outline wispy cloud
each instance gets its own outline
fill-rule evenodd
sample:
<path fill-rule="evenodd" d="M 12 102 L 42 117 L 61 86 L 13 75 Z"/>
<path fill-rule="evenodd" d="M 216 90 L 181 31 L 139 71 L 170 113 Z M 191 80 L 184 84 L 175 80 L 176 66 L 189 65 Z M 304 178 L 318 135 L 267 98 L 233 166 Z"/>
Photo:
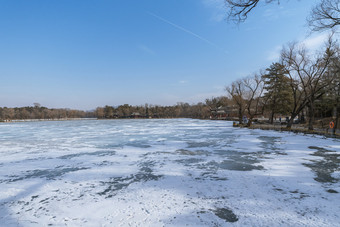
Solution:
<path fill-rule="evenodd" d="M 279 45 L 275 47 L 271 50 L 267 52 L 267 58 L 266 60 L 274 62 L 279 60 L 280 56 L 280 53 L 282 49 L 282 46 Z"/>
<path fill-rule="evenodd" d="M 222 89 L 221 91 L 207 93 L 203 93 L 194 95 L 187 98 L 187 102 L 191 103 L 204 102 L 207 98 L 223 96 L 224 95 L 226 95 L 226 91 L 225 93 Z"/>
<path fill-rule="evenodd" d="M 286 9 L 285 7 L 276 5 L 277 4 L 272 4 L 274 5 L 269 5 L 268 8 L 265 9 L 262 15 L 267 21 L 271 21 L 276 20 L 280 18 L 283 19 L 282 17 L 291 17 L 298 13 L 299 12 L 295 9 Z"/>
<path fill-rule="evenodd" d="M 327 33 L 322 33 L 317 35 L 306 39 L 300 42 L 303 45 L 309 50 L 312 51 L 314 51 L 320 48 L 327 40 L 329 36 L 329 34 Z"/>
<path fill-rule="evenodd" d="M 205 92 L 193 94 L 194 93 L 189 93 L 189 95 L 186 91 L 184 94 L 180 92 L 175 94 L 173 93 L 167 93 L 161 94 L 157 97 L 155 97 L 155 100 L 150 100 L 153 101 L 149 103 L 158 103 L 157 99 L 161 100 L 158 102 L 164 105 L 172 105 L 177 103 L 180 102 L 194 103 L 203 102 L 208 98 L 217 97 L 221 96 L 226 95 L 226 93 L 223 86 L 215 86 Z"/>
<path fill-rule="evenodd" d="M 138 45 L 138 47 L 137 45 L 138 49 L 145 53 L 152 55 L 156 55 L 156 54 L 152 49 L 145 45 Z"/>
<path fill-rule="evenodd" d="M 163 22 L 168 24 L 178 29 L 179 30 L 191 35 L 210 45 L 215 47 L 219 49 L 222 49 L 216 45 L 216 44 L 205 38 L 200 35 L 197 34 L 189 30 L 168 20 L 153 13 L 149 12 L 146 12 L 150 15 L 158 19 Z"/>
<path fill-rule="evenodd" d="M 203 5 L 210 9 L 212 9 L 213 12 L 211 13 L 213 14 L 211 18 L 214 21 L 219 22 L 223 21 L 226 17 L 226 8 L 225 1 L 223 0 L 202 0 Z"/>
<path fill-rule="evenodd" d="M 319 50 L 325 43 L 327 41 L 329 34 L 327 33 L 316 34 L 315 36 L 306 38 L 299 41 L 298 40 L 298 45 L 302 45 L 303 46 L 309 51 L 312 53 Z M 274 62 L 274 61 L 278 61 L 280 57 L 280 55 L 283 45 L 278 45 L 274 47 L 273 46 L 272 50 L 268 51 L 266 60 Z"/>
<path fill-rule="evenodd" d="M 184 85 L 182 84 L 187 84 L 189 82 L 186 80 L 181 80 L 177 83 Z"/>
<path fill-rule="evenodd" d="M 258 30 L 261 29 L 261 26 L 248 26 L 250 27 L 245 27 L 244 31 L 245 30 L 247 32 L 253 32 Z"/>

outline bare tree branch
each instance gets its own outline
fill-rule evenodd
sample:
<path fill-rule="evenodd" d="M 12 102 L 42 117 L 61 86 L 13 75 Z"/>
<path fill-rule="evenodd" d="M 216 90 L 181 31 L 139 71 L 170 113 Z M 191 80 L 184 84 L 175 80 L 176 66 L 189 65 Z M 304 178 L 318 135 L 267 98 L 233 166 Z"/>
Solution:
<path fill-rule="evenodd" d="M 309 17 L 307 19 L 308 23 L 312 30 L 313 31 L 321 31 L 329 29 L 332 29 L 339 25 L 340 25 L 340 0 L 322 0 L 318 5 L 313 8 L 311 12 Z"/>
<path fill-rule="evenodd" d="M 266 4 L 270 3 L 275 2 L 279 3 L 281 1 L 277 0 L 229 0 L 225 0 L 226 7 L 228 8 L 228 19 L 231 20 L 238 22 L 236 23 L 244 22 L 247 18 L 249 13 L 261 2 L 265 2 Z"/>
<path fill-rule="evenodd" d="M 321 31 L 325 30 L 332 29 L 340 25 L 340 0 L 319 0 L 322 1 L 311 10 L 310 15 L 307 19 L 307 21 L 312 31 Z M 230 21 L 234 21 L 238 23 L 244 22 L 248 18 L 248 14 L 256 7 L 261 3 L 265 4 L 269 4 L 274 2 L 279 4 L 281 0 L 224 0 L 226 5 L 228 18 Z"/>

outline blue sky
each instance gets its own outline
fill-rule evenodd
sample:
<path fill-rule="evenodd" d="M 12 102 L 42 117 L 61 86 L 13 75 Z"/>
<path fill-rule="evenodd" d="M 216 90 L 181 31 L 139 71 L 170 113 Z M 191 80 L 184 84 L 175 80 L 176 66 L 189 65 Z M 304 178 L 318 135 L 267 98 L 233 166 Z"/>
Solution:
<path fill-rule="evenodd" d="M 31 105 L 35 102 L 51 108 L 59 108 L 63 107 L 87 110 L 106 105 L 119 105 L 127 103 L 134 105 L 150 104 L 171 105 L 181 102 L 195 103 L 216 96 L 225 94 L 224 87 L 236 79 L 241 78 L 268 66 L 276 59 L 282 45 L 292 41 L 303 41 L 312 48 L 320 46 L 326 35 L 317 33 L 309 36 L 305 20 L 311 8 L 318 0 L 299 1 L 295 0 L 281 1 L 280 5 L 274 4 L 265 7 L 260 5 L 249 17 L 245 23 L 238 25 L 226 22 L 222 4 L 223 0 L 95 0 L 0 0 L 0 106 L 14 107 Z"/>

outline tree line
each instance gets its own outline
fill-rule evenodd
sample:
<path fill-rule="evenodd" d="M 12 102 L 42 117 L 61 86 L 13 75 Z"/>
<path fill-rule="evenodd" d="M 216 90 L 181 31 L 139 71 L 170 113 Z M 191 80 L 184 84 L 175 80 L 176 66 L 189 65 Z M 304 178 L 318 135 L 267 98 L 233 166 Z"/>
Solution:
<path fill-rule="evenodd" d="M 93 111 L 87 111 L 67 109 L 51 109 L 41 106 L 35 102 L 34 106 L 8 108 L 6 107 L 0 108 L 0 121 L 18 120 L 41 119 L 57 119 L 80 118 L 116 119 L 125 118 L 185 118 L 208 119 L 210 116 L 210 107 L 204 103 L 200 102 L 196 104 L 192 104 L 180 102 L 172 106 L 166 106 L 146 104 L 138 106 L 134 106 L 127 104 L 116 106 L 110 106 L 98 107 Z"/>
<path fill-rule="evenodd" d="M 37 103 L 35 103 L 34 106 L 21 107 L 9 108 L 5 107 L 1 108 L 0 106 L 0 121 L 17 120 L 40 119 L 57 119 L 78 118 L 86 118 L 95 117 L 93 112 L 86 112 L 81 110 L 63 109 L 51 109 L 41 106 Z"/>
<path fill-rule="evenodd" d="M 125 118 L 187 118 L 208 119 L 210 116 L 210 110 L 208 106 L 204 103 L 200 102 L 196 104 L 191 104 L 180 102 L 175 105 L 171 106 L 152 105 L 148 104 L 137 106 L 132 106 L 128 104 L 121 105 L 116 107 L 112 106 L 99 107 L 95 110 L 94 114 L 97 118 L 102 119 Z"/>

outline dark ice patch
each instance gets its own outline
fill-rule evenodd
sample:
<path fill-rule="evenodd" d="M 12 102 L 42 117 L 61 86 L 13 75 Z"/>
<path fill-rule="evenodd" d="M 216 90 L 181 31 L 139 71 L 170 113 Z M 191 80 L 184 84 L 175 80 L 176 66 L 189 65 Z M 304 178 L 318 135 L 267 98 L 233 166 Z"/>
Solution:
<path fill-rule="evenodd" d="M 136 141 L 132 141 L 134 142 L 129 142 L 125 144 L 127 146 L 139 148 L 149 148 L 152 146 L 147 143 L 149 142 Z"/>
<path fill-rule="evenodd" d="M 188 155 L 192 156 L 199 155 L 204 155 L 208 153 L 205 151 L 199 150 L 195 151 L 191 151 L 186 149 L 179 149 L 175 151 L 177 152 L 175 153 L 178 153 L 182 155 Z"/>
<path fill-rule="evenodd" d="M 135 175 L 131 175 L 127 177 L 114 177 L 109 180 L 111 181 L 106 182 L 102 182 L 100 183 L 107 186 L 107 187 L 104 191 L 97 193 L 100 195 L 105 195 L 109 198 L 115 196 L 118 190 L 119 191 L 125 188 L 134 183 L 140 182 L 153 181 L 151 180 L 157 181 L 160 177 L 161 179 L 162 175 L 155 175 L 151 173 L 139 173 Z"/>
<path fill-rule="evenodd" d="M 224 177 L 210 176 L 210 180 L 217 181 L 225 181 L 229 179 L 225 177 Z"/>
<path fill-rule="evenodd" d="M 213 171 L 214 172 L 205 172 L 200 175 L 200 176 L 193 178 L 196 180 L 201 181 L 205 180 L 216 181 L 225 181 L 229 179 L 225 177 L 221 177 L 217 175 L 219 174 L 215 174 L 217 173 Z"/>
<path fill-rule="evenodd" d="M 263 166 L 258 165 L 254 165 L 244 162 L 237 161 L 233 160 L 224 160 L 224 161 L 218 164 L 219 168 L 230 170 L 243 171 L 260 170 L 264 169 L 263 168 Z"/>
<path fill-rule="evenodd" d="M 260 162 L 259 160 L 253 157 L 249 156 L 231 156 L 230 159 L 219 162 L 213 161 L 209 162 L 201 167 L 201 168 L 205 168 L 209 167 L 209 169 L 215 168 L 216 170 L 218 169 L 222 169 L 239 171 L 243 171 L 260 170 L 264 169 L 263 166 L 259 165 L 253 165 Z"/>
<path fill-rule="evenodd" d="M 184 159 L 176 160 L 176 162 L 183 164 L 187 166 L 189 165 L 198 163 L 204 161 L 204 159 L 192 158 L 187 158 L 189 159 Z"/>
<path fill-rule="evenodd" d="M 330 189 L 326 191 L 329 193 L 339 193 L 339 192 L 333 189 Z"/>
<path fill-rule="evenodd" d="M 212 141 L 212 140 L 208 141 L 200 142 L 193 141 L 187 142 L 188 146 L 188 148 L 197 148 L 208 147 L 212 147 L 217 145 L 217 141 L 215 140 Z"/>
<path fill-rule="evenodd" d="M 32 201 L 40 196 L 38 195 L 33 195 L 35 196 L 31 196 L 31 201 Z"/>
<path fill-rule="evenodd" d="M 107 151 L 101 151 L 91 152 L 77 153 L 73 154 L 65 155 L 58 157 L 61 159 L 71 159 L 77 157 L 89 155 L 87 156 L 111 156 L 116 154 L 116 151 L 110 150 Z"/>
<path fill-rule="evenodd" d="M 234 214 L 232 210 L 228 208 L 218 208 L 213 211 L 216 216 L 226 221 L 227 222 L 236 222 L 238 221 L 238 217 Z"/>
<path fill-rule="evenodd" d="M 132 183 L 133 183 L 134 178 L 132 174 L 131 176 L 125 177 L 114 177 L 109 180 L 111 181 L 105 182 L 100 182 L 101 184 L 106 185 L 107 185 L 107 187 L 104 191 L 97 193 L 100 195 L 104 195 L 111 194 L 107 197 L 111 197 L 113 196 L 112 193 L 114 193 L 117 191 L 127 187 Z"/>
<path fill-rule="evenodd" d="M 264 149 L 265 152 L 278 154 L 281 155 L 287 155 L 281 148 L 277 146 L 277 143 L 281 141 L 281 137 L 263 136 L 259 136 L 258 139 L 262 141 L 260 144 L 260 147 Z"/>
<path fill-rule="evenodd" d="M 100 182 L 101 184 L 106 186 L 107 187 L 104 191 L 97 193 L 100 195 L 105 196 L 108 198 L 115 196 L 117 192 L 125 188 L 134 183 L 152 181 L 156 181 L 160 179 L 164 175 L 157 175 L 153 174 L 153 172 L 152 167 L 156 164 L 152 161 L 145 161 L 147 162 L 143 162 L 138 165 L 140 168 L 138 173 L 137 174 L 133 174 L 126 177 L 114 177 L 110 178 L 110 180 L 106 182 Z"/>
<path fill-rule="evenodd" d="M 304 163 L 303 165 L 310 168 L 316 175 L 317 176 L 313 179 L 315 180 L 322 183 L 334 183 L 339 182 L 340 179 L 332 177 L 333 173 L 340 170 L 340 154 L 336 152 L 319 147 L 315 146 L 310 146 L 309 149 L 312 149 L 317 151 L 310 155 L 321 157 L 324 159 L 316 160 L 311 160 L 310 159 L 311 163 Z"/>
<path fill-rule="evenodd" d="M 26 175 L 25 173 L 24 176 L 8 176 L 12 178 L 7 181 L 12 182 L 14 182 L 27 179 L 34 178 L 45 178 L 48 180 L 54 180 L 59 177 L 63 176 L 65 174 L 82 170 L 88 169 L 90 168 L 80 167 L 68 167 L 64 168 L 63 166 L 60 166 L 53 169 L 47 169 L 43 170 L 39 169 L 30 171 L 26 171 Z"/>
<path fill-rule="evenodd" d="M 227 157 L 232 156 L 240 156 L 240 152 L 233 150 L 229 150 L 217 149 L 213 151 L 213 153 L 218 155 L 221 156 Z"/>

